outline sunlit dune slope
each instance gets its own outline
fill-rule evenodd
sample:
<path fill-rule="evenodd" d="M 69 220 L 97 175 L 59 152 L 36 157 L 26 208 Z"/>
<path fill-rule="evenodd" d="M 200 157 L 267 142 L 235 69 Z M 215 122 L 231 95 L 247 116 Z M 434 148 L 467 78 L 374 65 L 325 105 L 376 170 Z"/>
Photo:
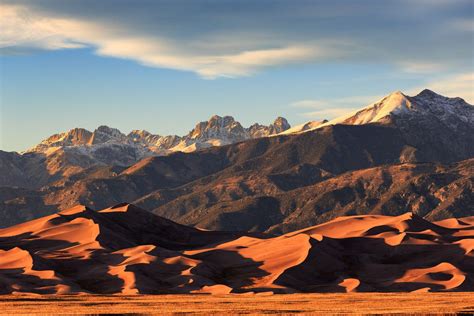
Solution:
<path fill-rule="evenodd" d="M 177 224 L 129 204 L 123 204 L 99 211 L 94 211 L 81 206 L 12 227 L 0 230 L 0 294 L 18 293 L 63 294 L 87 293 L 108 294 L 211 293 L 218 294 L 252 292 L 292 293 L 305 292 L 470 291 L 474 289 L 474 218 L 450 219 L 432 223 L 410 213 L 395 217 L 374 215 L 341 217 L 327 223 L 279 236 L 246 233 L 205 231 Z"/>

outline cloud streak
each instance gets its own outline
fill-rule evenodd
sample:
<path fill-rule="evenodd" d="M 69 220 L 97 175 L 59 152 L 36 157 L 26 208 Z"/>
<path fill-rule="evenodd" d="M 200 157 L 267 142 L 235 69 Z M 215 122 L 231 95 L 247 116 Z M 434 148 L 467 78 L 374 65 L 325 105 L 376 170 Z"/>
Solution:
<path fill-rule="evenodd" d="M 175 41 L 155 36 L 137 34 L 125 35 L 125 31 L 119 27 L 111 30 L 104 24 L 72 18 L 67 19 L 38 14 L 25 6 L 15 5 L 1 5 L 0 17 L 2 32 L 0 40 L 0 47 L 4 48 L 19 47 L 50 50 L 95 47 L 97 55 L 129 59 L 134 60 L 146 66 L 177 69 L 193 71 L 205 78 L 212 79 L 219 77 L 235 77 L 251 75 L 260 68 L 281 64 L 285 64 L 327 57 L 336 53 L 326 44 L 323 48 L 317 45 L 307 46 L 284 43 L 276 44 L 281 47 L 247 49 L 244 42 L 240 51 L 209 54 L 192 48 L 192 43 L 186 43 L 188 47 L 184 47 Z"/>

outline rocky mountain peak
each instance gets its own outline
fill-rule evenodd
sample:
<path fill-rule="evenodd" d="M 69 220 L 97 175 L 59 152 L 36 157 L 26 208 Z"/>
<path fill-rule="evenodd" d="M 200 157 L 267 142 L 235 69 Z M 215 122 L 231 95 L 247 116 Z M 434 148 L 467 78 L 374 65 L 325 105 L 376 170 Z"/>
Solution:
<path fill-rule="evenodd" d="M 433 91 L 428 89 L 424 89 L 417 95 L 415 96 L 417 97 L 430 98 L 434 98 L 442 96 L 438 94 Z"/>
<path fill-rule="evenodd" d="M 153 134 L 145 130 L 132 130 L 127 136 L 130 138 L 134 139 L 138 139 L 145 138 Z"/>
<path fill-rule="evenodd" d="M 91 132 L 83 128 L 74 128 L 66 132 L 55 134 L 49 137 L 36 146 L 26 151 L 27 152 L 44 151 L 50 148 L 69 146 L 78 146 L 88 144 L 92 136 Z"/>
<path fill-rule="evenodd" d="M 413 97 L 410 98 L 420 103 L 436 103 L 443 106 L 447 106 L 451 105 L 460 106 L 468 105 L 468 103 L 463 99 L 459 97 L 456 97 L 452 98 L 448 97 L 438 94 L 435 92 L 428 89 L 424 89 L 424 90 L 420 92 L 420 93 Z"/>
<path fill-rule="evenodd" d="M 222 117 L 218 115 L 213 115 L 208 121 L 204 121 L 197 124 L 193 130 L 187 136 L 192 139 L 204 140 L 215 139 L 215 138 L 220 139 L 227 143 L 237 141 L 244 140 L 247 138 L 246 131 L 239 122 L 235 121 L 234 117 L 228 116 Z"/>
<path fill-rule="evenodd" d="M 413 97 L 412 98 L 412 99 L 421 100 L 430 100 L 434 102 L 439 102 L 444 105 L 449 104 L 457 104 L 462 106 L 463 105 L 468 103 L 463 99 L 459 97 L 454 97 L 452 98 L 441 95 L 433 91 L 428 89 L 423 89 L 420 93 Z"/>
<path fill-rule="evenodd" d="M 27 152 L 50 152 L 49 148 L 66 148 L 71 154 L 75 149 L 79 154 L 107 156 L 105 151 L 113 151 L 115 156 L 117 151 L 124 150 L 124 156 L 129 156 L 137 160 L 152 155 L 163 155 L 177 151 L 189 152 L 208 147 L 228 144 L 253 138 L 264 137 L 275 134 L 287 129 L 289 125 L 286 119 L 279 117 L 269 126 L 255 124 L 248 128 L 245 128 L 231 116 L 212 115 L 208 120 L 199 123 L 186 135 L 182 137 L 175 135 L 163 136 L 151 133 L 145 130 L 133 130 L 127 135 L 123 134 L 120 130 L 104 125 L 98 127 L 93 132 L 80 128 L 76 128 L 64 133 L 53 135 Z"/>
<path fill-rule="evenodd" d="M 287 120 L 285 118 L 281 117 L 277 117 L 274 121 L 274 123 L 269 126 L 270 128 L 270 134 L 277 134 L 283 132 L 287 130 L 291 127 Z"/>
<path fill-rule="evenodd" d="M 73 145 L 79 145 L 86 144 L 90 139 L 92 135 L 93 134 L 89 131 L 83 128 L 74 128 L 65 133 L 59 134 L 54 135 L 47 140 L 56 140 L 63 143 Z"/>
<path fill-rule="evenodd" d="M 149 144 L 157 142 L 162 136 L 153 134 L 145 130 L 132 130 L 127 136 L 128 139 L 135 143 L 144 143 Z"/>
<path fill-rule="evenodd" d="M 100 126 L 93 132 L 92 137 L 89 143 L 92 144 L 99 144 L 109 142 L 109 141 L 113 141 L 122 142 L 127 140 L 127 137 L 117 129 L 108 127 L 108 126 L 104 125 Z"/>
<path fill-rule="evenodd" d="M 227 116 L 221 117 L 217 115 L 213 115 L 207 122 L 207 127 L 210 128 L 225 128 L 229 127 L 231 128 L 235 125 L 239 125 L 240 127 L 240 123 L 236 121 L 235 120 L 232 116 Z"/>
<path fill-rule="evenodd" d="M 119 131 L 118 129 L 109 127 L 105 125 L 101 125 L 93 132 L 95 133 L 99 133 L 103 134 L 108 135 L 113 138 L 119 138 L 123 136 L 124 134 Z"/>

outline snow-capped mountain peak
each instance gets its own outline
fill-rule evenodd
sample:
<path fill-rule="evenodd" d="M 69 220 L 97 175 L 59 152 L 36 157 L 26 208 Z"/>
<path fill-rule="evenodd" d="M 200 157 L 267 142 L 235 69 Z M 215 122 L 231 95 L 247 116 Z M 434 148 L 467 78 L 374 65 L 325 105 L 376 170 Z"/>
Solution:
<path fill-rule="evenodd" d="M 356 125 L 383 122 L 390 118 L 391 115 L 396 115 L 410 111 L 412 107 L 412 103 L 409 97 L 408 97 L 400 91 L 396 91 L 376 102 L 360 110 L 330 121 L 324 124 L 325 125 L 343 124 Z"/>
<path fill-rule="evenodd" d="M 373 123 L 382 124 L 387 124 L 394 123 L 394 121 L 409 120 L 428 121 L 426 120 L 441 121 L 452 126 L 457 121 L 464 121 L 474 125 L 474 107 L 466 102 L 461 98 L 451 98 L 440 95 L 430 90 L 426 89 L 415 96 L 408 96 L 399 91 L 397 91 L 366 107 L 344 116 L 331 120 L 312 129 L 315 129 L 330 125 L 342 124 L 353 125 L 369 124 Z"/>
<path fill-rule="evenodd" d="M 88 164 L 92 161 L 122 165 L 128 165 L 147 156 L 164 155 L 178 151 L 188 152 L 207 147 L 225 145 L 253 138 L 264 137 L 286 130 L 290 127 L 286 119 L 280 117 L 268 126 L 255 124 L 248 128 L 244 128 L 240 123 L 230 116 L 213 115 L 209 120 L 198 123 L 188 134 L 182 137 L 174 135 L 164 136 L 153 134 L 145 130 L 133 130 L 127 135 L 123 134 L 120 130 L 103 125 L 91 132 L 82 128 L 76 128 L 66 132 L 53 135 L 27 151 L 51 155 L 55 153 L 73 155 L 75 160 L 85 160 Z"/>

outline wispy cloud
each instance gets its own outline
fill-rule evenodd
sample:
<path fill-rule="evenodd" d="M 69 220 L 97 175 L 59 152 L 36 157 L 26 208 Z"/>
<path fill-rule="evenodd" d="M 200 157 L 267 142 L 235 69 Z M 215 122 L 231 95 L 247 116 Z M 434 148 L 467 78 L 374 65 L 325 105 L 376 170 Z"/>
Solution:
<path fill-rule="evenodd" d="M 23 47 L 44 49 L 49 50 L 79 48 L 84 47 L 84 45 L 76 42 L 71 41 L 71 37 L 65 34 L 70 34 L 77 33 L 78 29 L 82 29 L 87 26 L 72 19 L 50 18 L 44 16 L 40 16 L 23 7 L 16 5 L 0 5 L 0 27 L 2 30 L 0 37 L 0 48 L 17 47 Z"/>
<path fill-rule="evenodd" d="M 405 72 L 409 73 L 424 74 L 434 73 L 442 71 L 446 69 L 446 65 L 439 63 L 428 62 L 418 61 L 403 61 L 399 63 L 399 65 L 400 69 Z"/>
<path fill-rule="evenodd" d="M 0 12 L 0 27 L 2 31 L 0 38 L 0 47 L 8 49 L 14 46 L 49 50 L 81 48 L 86 46 L 95 47 L 97 55 L 131 59 L 147 66 L 193 71 L 205 78 L 212 79 L 219 77 L 234 77 L 251 75 L 260 68 L 281 64 L 285 64 L 321 58 L 327 58 L 337 53 L 330 46 L 334 41 L 322 42 L 321 46 L 314 44 L 305 46 L 291 43 L 275 43 L 280 47 L 266 48 L 247 48 L 245 41 L 241 41 L 240 49 L 228 51 L 216 50 L 209 52 L 205 49 L 195 48 L 192 40 L 185 45 L 169 39 L 153 36 L 136 34 L 124 35 L 128 32 L 120 27 L 110 28 L 102 23 L 70 18 L 66 19 L 44 15 L 33 11 L 27 7 L 18 5 L 1 5 Z M 225 41 L 221 39 L 220 48 L 225 47 Z M 239 42 L 231 38 L 230 42 Z"/>
<path fill-rule="evenodd" d="M 0 4 L 0 50 L 4 53 L 37 50 L 75 49 L 88 46 L 101 56 L 131 59 L 146 66 L 191 71 L 205 78 L 249 76 L 266 67 L 299 63 L 344 62 L 371 62 L 395 65 L 402 71 L 412 73 L 430 73 L 451 68 L 463 68 L 472 60 L 472 39 L 465 30 L 472 30 L 472 18 L 467 13 L 471 5 L 469 1 L 419 0 L 396 0 L 386 1 L 382 4 L 377 0 L 360 0 L 356 6 L 352 0 L 344 0 L 333 2 L 318 0 L 295 4 L 288 0 L 252 2 L 237 0 L 232 2 L 206 1 L 125 1 L 3 0 Z M 423 10 L 424 19 L 400 8 L 410 3 L 410 11 Z M 452 28 L 444 27 L 456 20 Z M 436 38 L 426 34 L 437 34 Z"/>

